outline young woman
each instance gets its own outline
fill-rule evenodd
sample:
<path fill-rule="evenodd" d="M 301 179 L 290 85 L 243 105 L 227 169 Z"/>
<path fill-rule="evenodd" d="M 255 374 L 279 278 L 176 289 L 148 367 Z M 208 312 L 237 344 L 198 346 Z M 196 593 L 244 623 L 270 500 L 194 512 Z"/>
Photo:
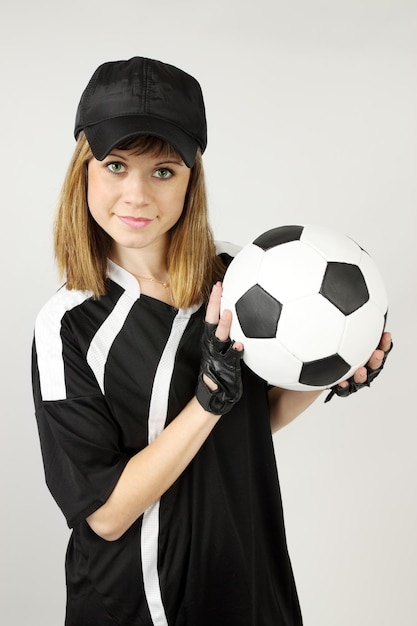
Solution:
<path fill-rule="evenodd" d="M 241 363 L 243 346 L 228 339 L 232 313 L 225 311 L 219 320 L 222 277 L 231 258 L 225 250 L 216 250 L 208 221 L 201 155 L 206 147 L 205 111 L 200 87 L 193 77 L 172 66 L 137 56 L 131 60 L 105 63 L 96 70 L 81 98 L 76 119 L 76 149 L 64 183 L 55 226 L 55 253 L 67 283 L 45 304 L 36 321 L 33 355 L 33 390 L 47 484 L 72 529 L 66 560 L 67 596 L 66 626 L 300 626 L 302 620 L 287 549 L 271 431 L 282 427 L 310 405 L 319 393 L 271 389 Z M 379 372 L 391 343 L 389 332 L 384 334 L 367 367 L 360 369 L 334 391 L 341 396 L 357 389 Z"/>

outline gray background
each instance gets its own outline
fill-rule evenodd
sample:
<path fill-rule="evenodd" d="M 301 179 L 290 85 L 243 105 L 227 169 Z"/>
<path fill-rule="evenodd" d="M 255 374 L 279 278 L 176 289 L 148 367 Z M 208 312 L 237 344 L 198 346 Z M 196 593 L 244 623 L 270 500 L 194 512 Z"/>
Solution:
<path fill-rule="evenodd" d="M 287 223 L 317 222 L 337 227 L 356 239 L 374 257 L 384 277 L 390 300 L 389 326 L 397 343 L 383 375 L 367 390 L 347 400 L 336 399 L 324 406 L 323 399 L 275 438 L 290 548 L 306 626 L 416 626 L 415 593 L 417 550 L 415 379 L 414 375 L 416 288 L 417 3 L 410 0 L 293 0 L 228 0 L 192 1 L 74 0 L 64 3 L 45 0 L 9 3 L 2 0 L 0 28 L 1 138 L 1 263 L 3 274 L 1 317 L 2 372 L 1 377 L 1 589 L 0 622 L 8 626 L 58 626 L 63 623 L 64 597 L 63 559 L 69 532 L 45 485 L 30 390 L 30 348 L 35 314 L 57 285 L 51 245 L 51 229 L 56 200 L 73 147 L 72 128 L 79 95 L 98 64 L 137 55 L 153 57 L 179 66 L 199 78 L 205 95 L 209 125 L 209 145 L 205 157 L 212 222 L 216 237 L 243 245 L 268 228 Z"/>

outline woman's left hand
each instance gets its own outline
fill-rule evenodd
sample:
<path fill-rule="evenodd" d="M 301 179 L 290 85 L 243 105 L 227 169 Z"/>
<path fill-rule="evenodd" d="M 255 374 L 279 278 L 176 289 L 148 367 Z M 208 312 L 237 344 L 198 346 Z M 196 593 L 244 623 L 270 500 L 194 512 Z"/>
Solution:
<path fill-rule="evenodd" d="M 352 377 L 332 387 L 330 393 L 326 398 L 325 402 L 329 401 L 334 395 L 345 397 L 353 393 L 366 386 L 369 387 L 371 382 L 379 375 L 383 368 L 388 354 L 392 348 L 392 338 L 390 332 L 384 332 L 377 349 L 372 354 L 366 365 L 361 367 L 356 370 Z"/>

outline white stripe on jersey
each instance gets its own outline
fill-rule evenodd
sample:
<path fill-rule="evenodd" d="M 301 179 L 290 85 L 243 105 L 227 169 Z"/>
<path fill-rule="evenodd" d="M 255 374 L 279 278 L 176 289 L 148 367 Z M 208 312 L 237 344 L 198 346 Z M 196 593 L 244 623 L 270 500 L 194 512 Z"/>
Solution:
<path fill-rule="evenodd" d="M 182 336 L 192 313 L 197 310 L 199 306 L 185 310 L 180 309 L 173 323 L 170 336 L 166 344 L 156 371 L 151 397 L 148 426 L 149 438 L 149 444 L 158 436 L 165 426 L 168 404 L 170 384 L 173 372 L 177 350 Z M 158 500 L 144 512 L 142 523 L 141 540 L 141 552 L 143 579 L 146 598 L 154 626 L 167 626 L 168 624 L 162 600 L 158 571 L 159 506 L 160 501 Z"/>
<path fill-rule="evenodd" d="M 92 340 L 87 353 L 86 358 L 96 378 L 101 390 L 104 396 L 104 381 L 105 367 L 110 349 L 116 337 L 121 330 L 132 307 L 136 300 L 125 291 L 121 296 L 110 314 L 99 328 Z"/>
<path fill-rule="evenodd" d="M 66 312 L 76 307 L 92 296 L 92 292 L 80 291 L 68 291 L 63 287 L 42 307 L 36 319 L 35 326 L 35 342 L 37 355 L 41 394 L 44 401 L 62 400 L 66 398 L 66 391 L 63 356 L 62 358 L 61 321 Z"/>

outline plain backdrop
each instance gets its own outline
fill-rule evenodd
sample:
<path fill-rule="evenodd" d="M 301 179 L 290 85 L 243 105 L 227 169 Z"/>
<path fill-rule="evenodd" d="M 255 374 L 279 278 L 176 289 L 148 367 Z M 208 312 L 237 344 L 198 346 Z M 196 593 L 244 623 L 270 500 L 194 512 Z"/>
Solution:
<path fill-rule="evenodd" d="M 3 271 L 1 317 L 1 495 L 0 622 L 6 626 L 62 626 L 65 598 L 63 562 L 69 531 L 45 484 L 31 397 L 30 354 L 33 326 L 37 311 L 58 286 L 51 245 L 51 230 L 57 196 L 74 146 L 73 123 L 80 94 L 96 67 L 105 61 L 146 55 L 178 66 L 199 78 L 205 96 L 210 138 L 205 156 L 211 219 L 216 238 L 243 245 L 268 228 L 284 224 L 312 222 L 337 227 L 358 241 L 374 257 L 386 282 L 390 303 L 388 325 L 396 343 L 385 370 L 372 387 L 346 400 L 335 398 L 326 405 L 321 397 L 309 411 L 275 437 L 289 545 L 306 626 L 416 626 L 417 545 L 415 360 L 417 163 L 417 4 L 415 0 L 216 0 L 205 1 L 75 0 L 63 3 L 50 0 L 1 2 L 0 38 L 1 132 L 1 266 Z"/>

